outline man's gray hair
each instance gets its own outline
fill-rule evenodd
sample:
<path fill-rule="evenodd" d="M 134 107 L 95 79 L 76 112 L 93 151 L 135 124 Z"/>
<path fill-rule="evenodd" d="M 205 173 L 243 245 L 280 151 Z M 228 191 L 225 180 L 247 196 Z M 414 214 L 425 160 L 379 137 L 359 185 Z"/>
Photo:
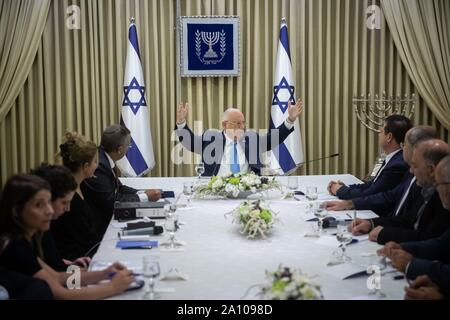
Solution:
<path fill-rule="evenodd" d="M 115 124 L 106 128 L 103 133 L 101 139 L 101 147 L 107 152 L 112 152 L 117 150 L 120 146 L 124 146 L 127 142 L 127 138 L 130 134 L 129 129 L 121 125 Z"/>
<path fill-rule="evenodd" d="M 222 121 L 228 121 L 228 117 L 230 113 L 238 111 L 238 112 L 242 112 L 238 108 L 230 107 L 228 108 L 223 112 L 222 117 Z"/>
<path fill-rule="evenodd" d="M 416 126 L 409 130 L 409 132 L 407 136 L 407 142 L 413 147 L 414 147 L 420 142 L 433 139 L 437 139 L 438 137 L 437 132 L 434 127 L 428 126 Z"/>

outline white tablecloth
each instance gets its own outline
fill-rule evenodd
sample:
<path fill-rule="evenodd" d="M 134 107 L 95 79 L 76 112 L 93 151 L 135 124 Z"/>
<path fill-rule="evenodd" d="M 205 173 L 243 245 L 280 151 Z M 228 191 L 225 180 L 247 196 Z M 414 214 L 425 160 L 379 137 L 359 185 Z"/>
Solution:
<path fill-rule="evenodd" d="M 314 277 L 314 281 L 321 285 L 325 299 L 347 299 L 367 297 L 369 291 L 366 284 L 367 276 L 342 280 L 326 266 L 335 247 L 317 243 L 318 239 L 304 237 L 304 233 L 311 232 L 313 222 L 305 222 L 307 201 L 279 200 L 275 194 L 270 201 L 271 208 L 278 213 L 280 223 L 276 224 L 268 240 L 258 239 L 249 240 L 240 231 L 240 226 L 232 223 L 231 217 L 224 218 L 224 214 L 237 206 L 243 200 L 193 200 L 194 210 L 178 210 L 180 220 L 186 223 L 176 234 L 176 238 L 186 241 L 185 251 L 170 252 L 155 248 L 148 250 L 123 250 L 115 248 L 119 229 L 111 224 L 106 233 L 97 253 L 94 257 L 94 265 L 120 260 L 138 271 L 142 266 L 142 255 L 159 255 L 161 270 L 162 275 L 171 268 L 176 268 L 181 272 L 189 276 L 189 281 L 159 281 L 155 287 L 163 291 L 173 289 L 173 292 L 161 293 L 161 299 L 241 299 L 250 286 L 265 283 L 265 270 L 275 270 L 280 264 L 301 269 L 305 273 Z M 178 195 L 182 190 L 183 182 L 196 180 L 193 178 L 130 178 L 121 180 L 126 184 L 139 189 L 152 188 L 172 190 Z M 348 183 L 356 183 L 361 181 L 350 175 L 336 175 L 334 176 L 299 176 L 299 190 L 304 190 L 306 185 L 316 185 L 320 195 L 326 197 L 326 186 L 329 181 L 338 179 Z M 367 253 L 374 253 L 380 246 L 367 240 L 347 246 L 347 252 L 355 264 L 368 265 Z M 387 294 L 387 299 L 402 299 L 405 280 L 393 280 L 393 274 L 385 274 L 381 281 L 382 291 Z M 135 290 L 118 295 L 114 299 L 141 299 L 144 290 Z M 257 290 L 251 290 L 245 299 L 256 299 Z M 166 239 L 167 234 L 153 237 L 160 242 Z M 286 183 L 286 177 L 280 177 L 281 182 Z M 183 195 L 179 201 L 185 201 Z"/>

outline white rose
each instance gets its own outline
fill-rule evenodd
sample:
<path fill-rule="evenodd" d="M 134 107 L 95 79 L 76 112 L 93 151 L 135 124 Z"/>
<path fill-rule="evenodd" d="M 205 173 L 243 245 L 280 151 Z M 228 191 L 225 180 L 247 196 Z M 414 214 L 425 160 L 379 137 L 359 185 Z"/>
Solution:
<path fill-rule="evenodd" d="M 219 178 L 213 183 L 212 188 L 215 189 L 220 189 L 223 185 L 223 180 L 220 178 Z"/>

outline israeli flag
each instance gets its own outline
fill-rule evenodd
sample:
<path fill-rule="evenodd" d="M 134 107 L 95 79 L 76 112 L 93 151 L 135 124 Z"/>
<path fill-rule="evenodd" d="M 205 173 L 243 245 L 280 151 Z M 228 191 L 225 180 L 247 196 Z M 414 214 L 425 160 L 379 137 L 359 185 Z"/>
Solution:
<path fill-rule="evenodd" d="M 295 105 L 295 86 L 292 71 L 288 34 L 288 30 L 285 19 L 283 17 L 281 24 L 277 55 L 276 67 L 273 88 L 273 97 L 271 109 L 270 125 L 270 129 L 276 128 L 286 121 L 288 115 L 288 108 L 291 101 Z M 285 174 L 294 169 L 303 161 L 303 154 L 300 131 L 299 120 L 297 119 L 294 125 L 294 129 L 284 142 L 275 148 L 270 153 L 270 169 L 276 172 Z"/>
<path fill-rule="evenodd" d="M 145 94 L 145 89 L 143 73 L 141 64 L 136 25 L 132 17 L 129 28 L 127 55 L 124 79 L 124 89 L 123 100 L 121 110 L 121 124 L 127 127 L 131 133 L 131 145 L 125 157 L 118 161 L 117 164 L 124 176 L 140 176 L 145 174 L 151 170 L 155 164 L 152 139 L 150 127 L 150 120 L 149 111 Z"/>

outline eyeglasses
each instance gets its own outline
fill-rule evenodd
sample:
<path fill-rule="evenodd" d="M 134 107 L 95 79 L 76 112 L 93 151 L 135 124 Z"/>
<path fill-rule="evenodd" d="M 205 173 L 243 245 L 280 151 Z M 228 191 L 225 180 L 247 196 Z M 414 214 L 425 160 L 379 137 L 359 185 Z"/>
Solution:
<path fill-rule="evenodd" d="M 246 123 L 244 122 L 238 122 L 230 121 L 226 121 L 226 122 L 235 127 L 246 127 Z"/>

